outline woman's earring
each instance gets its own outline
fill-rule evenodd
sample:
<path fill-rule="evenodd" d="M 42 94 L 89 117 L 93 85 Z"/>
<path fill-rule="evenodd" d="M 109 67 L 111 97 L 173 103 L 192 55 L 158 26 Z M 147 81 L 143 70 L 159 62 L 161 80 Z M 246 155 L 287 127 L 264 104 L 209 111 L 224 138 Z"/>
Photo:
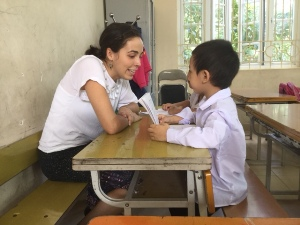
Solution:
<path fill-rule="evenodd" d="M 108 66 L 111 70 L 113 66 L 113 65 L 112 61 L 108 63 Z"/>

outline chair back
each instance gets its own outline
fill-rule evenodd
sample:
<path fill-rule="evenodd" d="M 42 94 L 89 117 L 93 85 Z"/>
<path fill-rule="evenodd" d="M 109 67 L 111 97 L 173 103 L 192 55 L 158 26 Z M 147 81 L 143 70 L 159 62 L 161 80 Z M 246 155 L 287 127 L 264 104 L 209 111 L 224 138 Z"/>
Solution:
<path fill-rule="evenodd" d="M 158 98 L 158 105 L 161 105 L 167 103 L 174 103 L 186 100 L 188 98 L 187 87 L 187 77 L 184 71 L 183 71 L 179 69 L 171 69 L 167 70 L 164 70 L 159 73 L 158 78 L 158 91 L 159 89 Z"/>

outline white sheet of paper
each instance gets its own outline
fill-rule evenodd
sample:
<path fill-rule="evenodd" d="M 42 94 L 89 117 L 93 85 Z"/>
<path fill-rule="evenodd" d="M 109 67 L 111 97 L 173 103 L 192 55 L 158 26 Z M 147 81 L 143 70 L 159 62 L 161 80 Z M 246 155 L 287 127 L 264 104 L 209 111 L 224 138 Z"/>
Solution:
<path fill-rule="evenodd" d="M 158 114 L 169 115 L 168 111 L 166 111 L 162 109 L 157 109 L 156 112 Z"/>
<path fill-rule="evenodd" d="M 169 115 L 168 112 L 162 109 L 159 109 L 155 110 L 157 115 L 159 114 L 168 115 Z M 139 113 L 143 114 L 150 114 L 146 111 L 142 112 Z"/>
<path fill-rule="evenodd" d="M 149 92 L 147 92 L 138 100 L 141 105 L 146 109 L 154 124 L 159 124 L 159 122 L 155 107 L 153 101 Z"/>

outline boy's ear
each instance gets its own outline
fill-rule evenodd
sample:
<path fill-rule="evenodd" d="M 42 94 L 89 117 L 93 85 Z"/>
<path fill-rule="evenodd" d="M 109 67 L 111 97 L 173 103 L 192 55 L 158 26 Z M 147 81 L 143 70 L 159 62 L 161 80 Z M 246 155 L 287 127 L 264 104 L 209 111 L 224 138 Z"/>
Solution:
<path fill-rule="evenodd" d="M 205 83 L 209 82 L 210 80 L 210 75 L 209 71 L 205 70 L 203 70 L 202 73 L 202 82 Z"/>

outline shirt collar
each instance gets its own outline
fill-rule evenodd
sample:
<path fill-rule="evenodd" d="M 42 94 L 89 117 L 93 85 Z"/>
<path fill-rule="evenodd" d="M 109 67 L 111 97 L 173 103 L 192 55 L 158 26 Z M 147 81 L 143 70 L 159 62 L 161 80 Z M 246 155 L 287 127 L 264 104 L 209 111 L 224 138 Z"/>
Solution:
<path fill-rule="evenodd" d="M 223 89 L 219 91 L 213 95 L 208 99 L 205 98 L 205 96 L 199 104 L 199 108 L 202 110 L 208 109 L 207 108 L 215 103 L 220 100 L 231 96 L 231 91 L 229 87 L 225 89 Z"/>

